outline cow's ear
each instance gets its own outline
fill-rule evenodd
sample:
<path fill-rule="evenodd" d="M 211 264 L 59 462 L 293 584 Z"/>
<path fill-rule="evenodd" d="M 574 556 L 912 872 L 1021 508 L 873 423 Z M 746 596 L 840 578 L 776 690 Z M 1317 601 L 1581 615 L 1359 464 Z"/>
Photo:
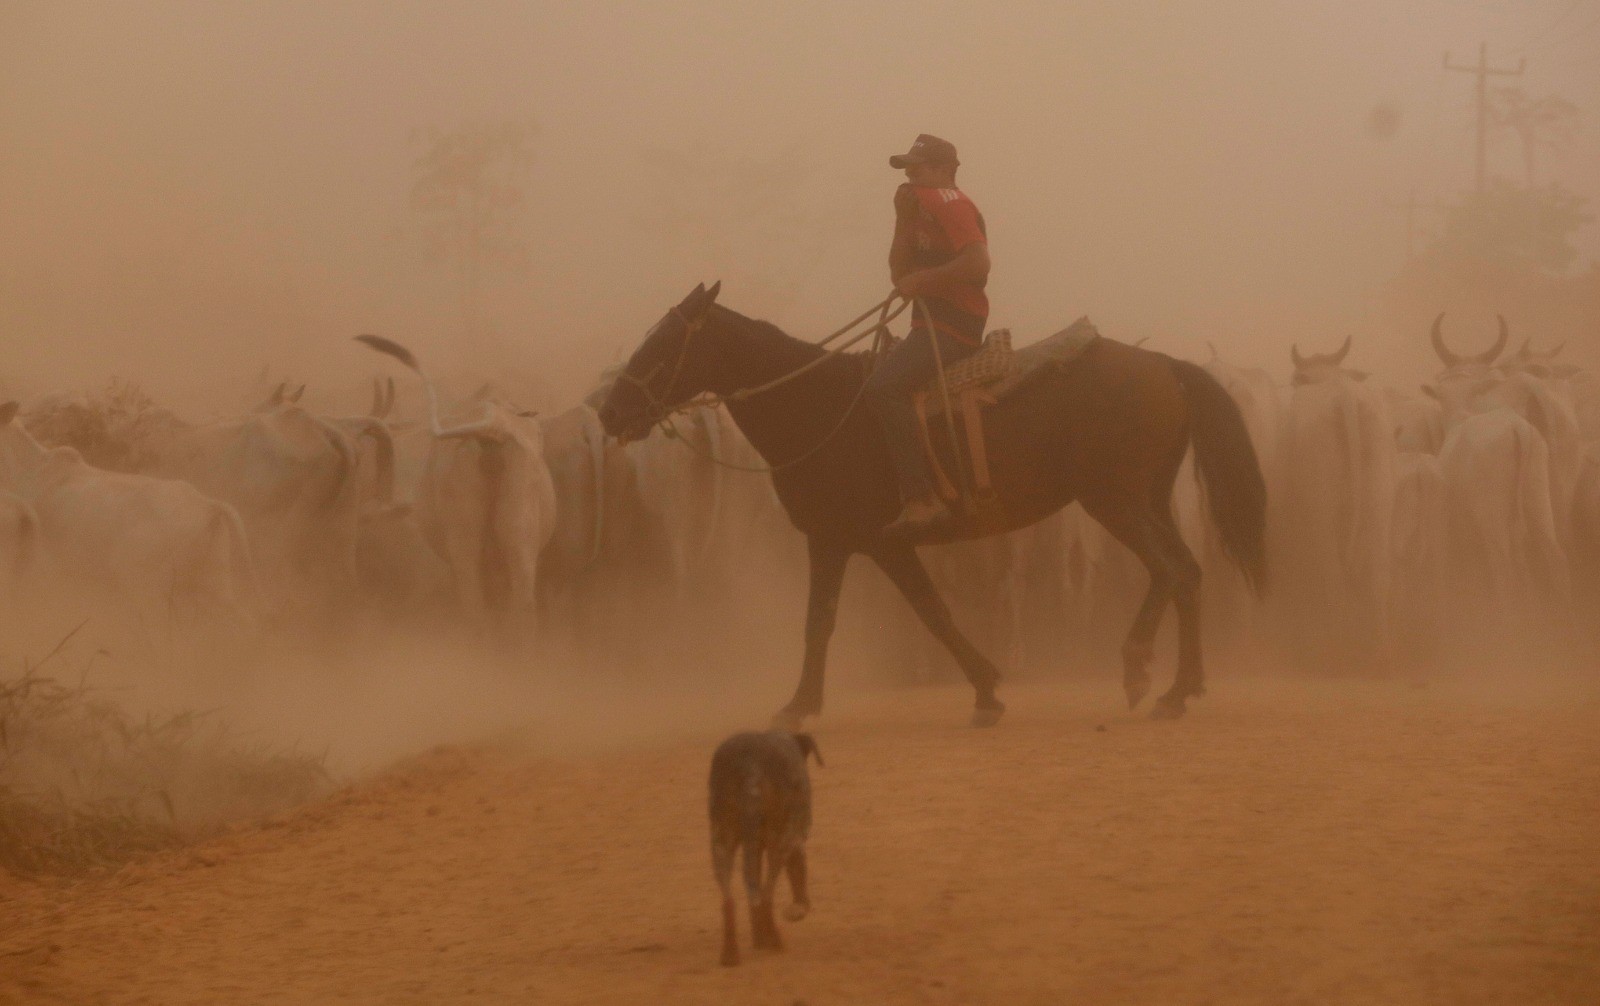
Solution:
<path fill-rule="evenodd" d="M 20 407 L 18 401 L 9 401 L 0 405 L 0 427 L 7 425 L 14 419 L 18 412 Z"/>

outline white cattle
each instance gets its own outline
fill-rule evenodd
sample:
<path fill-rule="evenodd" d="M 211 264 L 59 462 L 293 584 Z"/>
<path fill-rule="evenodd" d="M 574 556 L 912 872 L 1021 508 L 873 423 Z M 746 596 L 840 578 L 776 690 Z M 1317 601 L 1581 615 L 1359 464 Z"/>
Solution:
<path fill-rule="evenodd" d="M 1429 452 L 1408 451 L 1398 454 L 1391 532 L 1393 567 L 1389 610 L 1393 639 L 1407 666 L 1422 667 L 1439 657 L 1439 646 L 1445 632 L 1446 606 L 1444 589 L 1448 572 L 1447 509 L 1445 483 L 1439 459 Z"/>
<path fill-rule="evenodd" d="M 236 507 L 248 528 L 261 570 L 280 610 L 321 620 L 356 598 L 356 545 L 362 506 L 363 485 L 355 446 L 340 428 L 287 399 L 277 398 L 243 419 L 194 426 L 146 450 L 157 459 L 152 473 L 187 480 L 203 491 Z"/>
<path fill-rule="evenodd" d="M 26 500 L 12 492 L 0 490 L 0 596 L 11 602 L 28 589 L 30 579 L 40 568 L 43 558 L 43 535 L 39 519 L 32 505 Z"/>
<path fill-rule="evenodd" d="M 415 491 L 415 512 L 422 535 L 449 567 L 455 603 L 469 618 L 498 626 L 507 641 L 530 642 L 537 628 L 539 556 L 553 534 L 556 522 L 555 490 L 544 457 L 542 432 L 536 417 L 499 401 L 478 402 L 469 421 L 442 424 L 435 385 L 408 350 L 389 340 L 364 334 L 360 341 L 399 360 L 421 377 L 429 400 L 429 443 Z"/>
<path fill-rule="evenodd" d="M 1491 352 L 1467 358 L 1451 352 L 1442 339 L 1442 313 L 1435 320 L 1430 338 L 1445 368 L 1435 380 L 1434 392 L 1442 405 L 1447 430 L 1467 416 L 1507 407 L 1533 426 L 1545 441 L 1548 455 L 1546 465 L 1552 515 L 1558 539 L 1565 543 L 1570 537 L 1572 502 L 1584 450 L 1579 421 L 1571 403 L 1570 393 L 1560 380 L 1549 376 L 1548 361 L 1532 352 L 1526 343 L 1517 354 L 1496 366 L 1491 365 L 1510 337 L 1504 318 L 1499 319 L 1499 336 Z"/>
<path fill-rule="evenodd" d="M 1350 348 L 1349 339 L 1333 354 L 1303 358 L 1293 346 L 1294 388 L 1284 432 L 1281 503 L 1271 514 L 1277 551 L 1274 567 L 1282 572 L 1277 593 L 1290 632 L 1303 656 L 1338 666 L 1349 660 L 1359 666 L 1385 658 L 1391 555 L 1390 537 L 1396 454 L 1391 416 L 1383 393 L 1364 383 L 1365 374 L 1340 368 Z"/>
<path fill-rule="evenodd" d="M 1533 598 L 1542 605 L 1565 599 L 1569 593 L 1568 572 L 1556 531 L 1549 489 L 1549 451 L 1544 439 L 1532 425 L 1507 407 L 1469 415 L 1452 425 L 1439 459 L 1446 490 L 1450 550 L 1454 563 L 1453 582 L 1469 593 L 1469 599 L 1488 600 L 1491 612 L 1518 606 Z"/>
<path fill-rule="evenodd" d="M 185 481 L 102 471 L 87 465 L 73 447 L 44 448 L 15 420 L 16 402 L 0 406 L 0 488 L 26 501 L 37 515 L 43 540 L 57 568 L 77 586 L 118 604 L 151 631 L 172 621 L 188 624 L 216 616 L 240 625 L 253 625 L 260 601 L 248 544 L 238 514 L 229 505 L 208 497 Z"/>
<path fill-rule="evenodd" d="M 1600 620 L 1593 616 L 1600 608 L 1600 442 L 1589 446 L 1581 469 L 1574 500 L 1572 546 L 1571 557 L 1575 592 L 1580 618 L 1595 644 L 1600 645 Z"/>

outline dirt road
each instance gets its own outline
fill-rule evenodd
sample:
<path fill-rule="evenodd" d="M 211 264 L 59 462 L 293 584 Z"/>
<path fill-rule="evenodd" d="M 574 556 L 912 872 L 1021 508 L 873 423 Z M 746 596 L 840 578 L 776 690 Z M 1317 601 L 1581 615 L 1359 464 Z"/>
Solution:
<path fill-rule="evenodd" d="M 556 756 L 533 730 L 524 742 L 438 749 L 293 815 L 85 882 L 59 886 L 0 881 L 0 1003 L 599 1003 L 638 1004 L 1273 1003 L 1589 1003 L 1600 1001 L 1600 710 L 1593 690 L 1504 697 L 1462 687 L 1229 682 L 1215 688 L 1181 723 L 1155 723 L 1118 711 L 1115 687 L 1012 687 L 1007 720 L 989 732 L 962 726 L 969 693 L 954 687 L 836 697 L 816 732 L 828 766 L 813 770 L 817 818 L 811 848 L 815 910 L 803 923 L 780 923 L 789 948 L 727 970 L 716 965 L 718 915 L 708 859 L 702 794 L 710 750 L 734 722 Z"/>

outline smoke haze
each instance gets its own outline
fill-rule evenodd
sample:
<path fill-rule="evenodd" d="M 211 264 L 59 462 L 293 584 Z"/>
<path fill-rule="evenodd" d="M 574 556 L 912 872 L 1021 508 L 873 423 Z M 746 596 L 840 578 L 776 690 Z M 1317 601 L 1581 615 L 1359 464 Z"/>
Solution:
<path fill-rule="evenodd" d="M 1527 92 L 1565 96 L 1590 118 L 1600 87 L 1600 3 L 1430 1 L 1417 3 L 1004 5 L 820 3 L 778 12 L 742 4 L 475 4 L 463 10 L 428 4 L 9 4 L 0 15 L 0 194 L 0 333 L 10 394 L 98 385 L 114 374 L 145 382 L 159 398 L 242 384 L 261 367 L 336 386 L 381 369 L 348 336 L 380 330 L 466 371 L 490 366 L 463 346 L 449 269 L 422 256 L 407 195 L 426 132 L 476 121 L 532 121 L 535 158 L 523 227 L 532 247 L 529 268 L 488 277 L 485 310 L 500 350 L 541 374 L 563 405 L 696 281 L 724 278 L 727 304 L 807 337 L 825 331 L 884 294 L 894 172 L 883 162 L 921 130 L 952 138 L 963 155 L 961 183 L 985 211 L 994 245 L 993 320 L 1028 342 L 1086 313 L 1108 334 L 1195 357 L 1211 339 L 1226 353 L 1281 369 L 1287 338 L 1326 347 L 1354 331 L 1361 366 L 1428 371 L 1424 339 L 1380 330 L 1373 299 L 1405 259 L 1404 215 L 1384 200 L 1452 198 L 1472 183 L 1473 78 L 1441 69 L 1442 52 L 1471 63 L 1484 39 L 1496 67 L 1527 58 Z M 1600 141 L 1590 119 L 1566 152 L 1541 154 L 1540 172 L 1593 200 L 1600 195 Z M 1522 164 L 1514 136 L 1492 140 L 1490 172 L 1516 176 Z M 1579 236 L 1585 259 L 1600 251 L 1592 225 Z"/>

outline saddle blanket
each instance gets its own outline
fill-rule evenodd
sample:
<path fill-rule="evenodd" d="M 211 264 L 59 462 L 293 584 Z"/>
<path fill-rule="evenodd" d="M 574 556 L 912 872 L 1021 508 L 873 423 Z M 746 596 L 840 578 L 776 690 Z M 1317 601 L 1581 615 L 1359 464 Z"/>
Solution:
<path fill-rule="evenodd" d="M 1003 329 L 990 333 L 979 353 L 945 368 L 945 382 L 952 396 L 971 388 L 983 388 L 987 399 L 997 402 L 1041 374 L 1070 365 L 1100 334 L 1085 315 L 1063 329 L 1034 344 L 1015 350 L 1011 348 L 1009 330 Z M 936 415 L 942 413 L 944 406 L 937 379 L 923 389 L 929 414 Z"/>

